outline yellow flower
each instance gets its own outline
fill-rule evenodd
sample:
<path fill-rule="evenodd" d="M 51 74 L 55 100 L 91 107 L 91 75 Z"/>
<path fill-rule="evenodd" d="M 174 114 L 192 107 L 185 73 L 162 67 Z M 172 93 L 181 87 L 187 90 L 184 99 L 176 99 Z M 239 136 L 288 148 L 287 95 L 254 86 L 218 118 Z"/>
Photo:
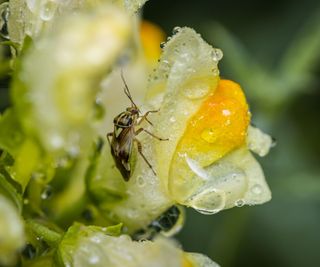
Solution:
<path fill-rule="evenodd" d="M 103 174 L 109 177 L 104 180 L 104 186 L 114 192 L 126 192 L 126 197 L 119 202 L 106 209 L 111 209 L 113 215 L 128 226 L 129 232 L 142 228 L 173 204 L 179 204 L 192 207 L 200 212 L 207 214 L 212 214 L 224 209 L 236 206 L 260 204 L 269 200 L 271 195 L 260 166 L 249 152 L 249 147 L 257 151 L 264 150 L 264 155 L 269 151 L 271 138 L 249 126 L 251 117 L 243 91 L 239 85 L 229 80 L 220 80 L 217 65 L 222 56 L 221 50 L 212 48 L 194 30 L 187 28 L 176 29 L 176 34 L 166 43 L 158 65 L 152 75 L 146 94 L 146 102 L 139 108 L 143 111 L 160 109 L 159 112 L 150 116 L 153 126 L 146 124 L 141 125 L 155 134 L 164 138 L 169 138 L 169 141 L 160 141 L 146 134 L 142 134 L 137 137 L 143 145 L 143 153 L 156 171 L 156 176 L 140 156 L 136 155 L 135 168 L 129 182 L 122 182 L 118 185 L 111 181 L 122 179 L 120 174 L 116 171 L 111 171 L 113 162 L 109 151 L 104 152 L 105 158 L 104 162 L 111 162 L 107 169 L 111 170 Z"/>
<path fill-rule="evenodd" d="M 108 234 L 108 228 L 103 228 L 95 226 L 86 226 L 76 223 L 70 227 L 60 244 L 56 255 L 64 266 L 70 266 L 85 267 L 93 265 L 99 267 L 99 266 L 120 267 L 124 266 L 129 267 L 148 267 L 152 266 L 157 267 L 220 267 L 206 256 L 196 253 L 187 253 L 181 250 L 174 241 L 163 237 L 159 237 L 152 241 L 147 240 L 141 241 L 134 241 L 127 235 L 113 235 Z"/>
<path fill-rule="evenodd" d="M 202 166 L 208 166 L 221 158 L 231 151 L 241 146 L 245 143 L 250 117 L 245 97 L 242 90 L 238 84 L 228 80 L 220 80 L 216 89 L 206 97 L 199 109 L 189 120 L 185 130 L 178 144 L 171 163 L 170 178 L 169 188 L 177 200 L 181 194 L 183 202 L 183 197 L 190 189 L 188 181 L 194 176 L 193 170 L 189 168 L 187 159 L 192 159 Z M 188 170 L 188 172 L 183 172 L 180 170 Z"/>
<path fill-rule="evenodd" d="M 165 40 L 165 33 L 156 25 L 148 21 L 145 20 L 141 22 L 140 31 L 140 37 L 145 56 L 148 62 L 153 65 L 156 63 L 160 56 L 161 52 L 160 44 Z"/>

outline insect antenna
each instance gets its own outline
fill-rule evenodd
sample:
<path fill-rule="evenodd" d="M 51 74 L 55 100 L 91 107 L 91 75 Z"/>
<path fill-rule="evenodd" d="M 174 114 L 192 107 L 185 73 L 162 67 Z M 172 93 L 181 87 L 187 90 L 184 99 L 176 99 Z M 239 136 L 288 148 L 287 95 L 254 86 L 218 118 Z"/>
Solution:
<path fill-rule="evenodd" d="M 123 74 L 123 70 L 121 68 L 121 77 L 124 84 L 125 85 L 124 90 L 125 93 L 131 102 L 133 107 L 137 109 L 139 113 L 141 113 L 140 109 L 137 106 L 133 100 L 133 99 L 130 92 L 129 88 L 126 82 Z"/>

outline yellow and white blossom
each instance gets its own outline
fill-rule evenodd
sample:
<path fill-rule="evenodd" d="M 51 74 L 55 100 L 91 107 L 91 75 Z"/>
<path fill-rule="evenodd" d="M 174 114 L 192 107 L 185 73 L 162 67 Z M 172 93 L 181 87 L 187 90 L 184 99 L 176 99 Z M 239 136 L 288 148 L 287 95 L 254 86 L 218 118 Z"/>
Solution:
<path fill-rule="evenodd" d="M 106 266 L 111 267 L 177 267 L 220 267 L 207 257 L 196 253 L 187 253 L 182 251 L 173 240 L 162 237 L 152 241 L 147 240 L 143 241 L 134 241 L 127 235 L 115 236 L 108 234 L 108 228 L 102 228 L 91 226 L 86 226 L 75 223 L 68 231 L 61 242 L 58 249 L 57 254 L 60 261 L 63 266 L 69 266 L 86 267 L 91 266 L 102 267 Z"/>
<path fill-rule="evenodd" d="M 166 43 L 158 65 L 146 92 L 146 98 L 142 110 L 161 110 L 150 117 L 154 126 L 142 125 L 157 135 L 170 140 L 161 142 L 145 134 L 137 137 L 143 143 L 143 152 L 157 172 L 156 176 L 137 154 L 135 168 L 129 183 L 119 182 L 121 175 L 112 168 L 113 161 L 108 146 L 103 153 L 103 173 L 99 171 L 99 179 L 110 192 L 122 192 L 126 194 L 123 200 L 105 208 L 111 211 L 113 217 L 124 222 L 132 230 L 142 228 L 170 206 L 176 203 L 193 208 L 204 214 L 212 214 L 236 206 L 260 204 L 270 200 L 271 195 L 260 166 L 248 150 L 250 148 L 262 155 L 266 154 L 271 144 L 267 135 L 254 133 L 249 125 L 251 116 L 244 94 L 240 86 L 232 81 L 220 80 L 217 64 L 222 57 L 221 50 L 212 48 L 192 29 L 182 28 Z M 266 141 L 252 141 L 257 139 Z"/>

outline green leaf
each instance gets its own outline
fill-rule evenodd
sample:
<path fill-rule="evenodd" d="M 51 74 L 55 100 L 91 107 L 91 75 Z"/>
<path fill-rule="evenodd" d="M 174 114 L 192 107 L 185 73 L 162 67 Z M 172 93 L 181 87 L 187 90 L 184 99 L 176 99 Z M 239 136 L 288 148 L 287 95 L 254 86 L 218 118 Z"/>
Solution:
<path fill-rule="evenodd" d="M 20 194 L 16 185 L 14 185 L 12 180 L 8 173 L 3 169 L 3 165 L 2 167 L 0 163 L 0 194 L 5 196 L 13 202 L 18 209 L 18 210 L 21 214 L 23 204 L 23 200 L 21 194 Z"/>
<path fill-rule="evenodd" d="M 26 224 L 37 237 L 42 239 L 49 245 L 53 247 L 56 247 L 60 241 L 62 237 L 62 235 L 58 232 L 53 229 L 47 225 L 41 222 L 39 222 L 35 220 L 28 220 L 27 219 Z"/>
<path fill-rule="evenodd" d="M 24 139 L 24 136 L 19 122 L 14 110 L 10 109 L 7 109 L 4 114 L 0 115 L 0 149 L 4 150 L 8 152 L 14 157 L 17 153 Z"/>

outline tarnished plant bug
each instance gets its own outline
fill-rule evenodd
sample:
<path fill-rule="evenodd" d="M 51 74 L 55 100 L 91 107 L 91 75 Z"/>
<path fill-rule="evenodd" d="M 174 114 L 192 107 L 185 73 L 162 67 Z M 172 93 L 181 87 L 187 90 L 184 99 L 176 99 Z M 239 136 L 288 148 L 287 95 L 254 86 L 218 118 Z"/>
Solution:
<path fill-rule="evenodd" d="M 155 113 L 160 110 L 151 110 L 142 115 L 141 111 L 134 102 L 122 72 L 121 73 L 121 77 L 124 84 L 124 92 L 129 99 L 131 103 L 131 107 L 127 107 L 126 111 L 122 112 L 114 118 L 113 122 L 114 126 L 114 131 L 107 134 L 107 136 L 111 149 L 111 153 L 114 159 L 116 166 L 121 173 L 125 181 L 129 180 L 132 173 L 131 161 L 130 162 L 135 142 L 137 146 L 137 150 L 145 162 L 149 167 L 156 176 L 156 174 L 152 166 L 149 162 L 145 156 L 142 151 L 142 145 L 140 141 L 135 137 L 142 132 L 144 132 L 157 139 L 160 141 L 164 141 L 168 140 L 156 136 L 152 133 L 145 129 L 141 127 L 136 129 L 143 121 L 147 121 L 151 126 L 152 124 L 147 117 L 151 113 Z"/>

